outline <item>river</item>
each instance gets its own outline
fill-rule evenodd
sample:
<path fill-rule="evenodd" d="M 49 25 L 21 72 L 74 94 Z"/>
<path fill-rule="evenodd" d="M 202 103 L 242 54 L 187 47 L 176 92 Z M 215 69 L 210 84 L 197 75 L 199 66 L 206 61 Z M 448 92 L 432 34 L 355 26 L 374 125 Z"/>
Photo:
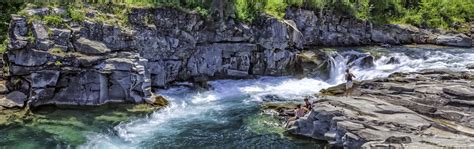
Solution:
<path fill-rule="evenodd" d="M 280 126 L 281 122 L 270 116 L 261 114 L 260 106 L 261 102 L 275 102 L 302 101 L 304 96 L 312 95 L 325 88 L 343 83 L 344 70 L 348 67 L 346 64 L 350 55 L 358 54 L 367 55 L 359 49 L 347 49 L 339 51 L 332 51 L 333 55 L 330 80 L 322 80 L 316 77 L 299 79 L 290 77 L 260 77 L 256 79 L 242 80 L 221 80 L 209 82 L 213 89 L 206 91 L 198 91 L 182 86 L 157 91 L 170 101 L 170 106 L 146 115 L 128 115 L 118 110 L 107 109 L 105 115 L 99 110 L 85 110 L 61 109 L 50 111 L 46 110 L 39 119 L 6 127 L 0 130 L 0 144 L 7 148 L 36 148 L 40 147 L 53 148 L 197 148 L 324 148 L 325 142 L 286 135 Z M 449 69 L 457 71 L 467 71 L 467 64 L 474 64 L 474 49 L 442 48 L 392 48 L 374 61 L 375 66 L 371 68 L 361 68 L 357 63 L 351 68 L 357 79 L 362 80 L 385 77 L 394 72 L 411 72 L 426 69 Z M 387 64 L 391 57 L 395 57 L 399 60 L 399 64 Z M 110 122 L 107 118 L 115 120 L 118 114 L 121 119 Z"/>

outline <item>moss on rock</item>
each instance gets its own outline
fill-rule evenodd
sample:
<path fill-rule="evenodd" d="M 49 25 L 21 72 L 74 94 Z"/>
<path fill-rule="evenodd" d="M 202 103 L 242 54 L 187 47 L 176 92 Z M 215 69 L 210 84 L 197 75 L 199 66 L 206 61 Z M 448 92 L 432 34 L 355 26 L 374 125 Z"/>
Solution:
<path fill-rule="evenodd" d="M 278 111 L 290 109 L 295 109 L 297 104 L 298 103 L 289 102 L 287 103 L 266 103 L 262 104 L 262 109 L 272 109 Z"/>

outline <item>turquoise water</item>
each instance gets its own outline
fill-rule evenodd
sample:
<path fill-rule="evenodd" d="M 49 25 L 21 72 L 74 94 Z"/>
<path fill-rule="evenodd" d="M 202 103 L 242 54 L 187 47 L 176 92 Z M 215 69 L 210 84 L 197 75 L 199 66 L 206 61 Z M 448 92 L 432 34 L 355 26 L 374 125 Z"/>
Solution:
<path fill-rule="evenodd" d="M 212 91 L 198 92 L 185 87 L 180 87 L 159 91 L 172 102 L 169 107 L 148 114 L 128 112 L 126 107 L 114 106 L 95 108 L 69 108 L 45 107 L 35 111 L 33 116 L 26 121 L 1 128 L 0 143 L 5 148 L 145 148 L 191 148 L 195 147 L 210 148 L 232 147 L 234 148 L 247 147 L 323 148 L 326 142 L 305 138 L 298 138 L 285 134 L 280 121 L 271 116 L 261 114 L 260 104 L 271 92 L 265 93 L 260 90 L 275 91 L 281 91 L 286 90 L 287 85 L 297 85 L 296 80 L 284 77 L 279 78 L 262 78 L 254 80 L 226 80 L 210 82 L 215 87 Z M 286 94 L 280 94 L 282 100 L 291 100 L 311 91 L 302 89 L 301 92 L 294 89 Z"/>
<path fill-rule="evenodd" d="M 184 87 L 176 88 L 160 91 L 166 98 L 170 100 L 171 105 L 165 109 L 156 112 L 144 118 L 121 124 L 115 126 L 111 132 L 90 134 L 87 142 L 79 147 L 82 148 L 189 148 L 193 147 L 212 148 L 220 148 L 229 147 L 233 148 L 248 147 L 252 148 L 273 147 L 279 147 L 322 148 L 326 143 L 305 138 L 296 138 L 285 134 L 281 126 L 281 122 L 270 116 L 261 114 L 260 103 L 265 100 L 267 95 L 271 95 L 276 91 L 281 91 L 286 90 L 287 85 L 298 84 L 293 82 L 293 79 L 282 77 L 280 78 L 263 78 L 252 80 L 224 80 L 211 82 L 212 90 L 203 92 L 197 92 Z M 309 94 L 313 92 L 305 89 L 295 94 L 296 88 L 283 94 L 279 94 L 282 100 L 289 100 L 296 99 L 304 93 Z"/>

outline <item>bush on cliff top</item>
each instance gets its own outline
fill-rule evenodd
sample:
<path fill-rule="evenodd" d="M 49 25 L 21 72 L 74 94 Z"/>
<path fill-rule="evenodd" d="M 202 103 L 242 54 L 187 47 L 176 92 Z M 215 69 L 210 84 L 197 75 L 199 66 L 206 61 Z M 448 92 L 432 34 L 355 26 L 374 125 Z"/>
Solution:
<path fill-rule="evenodd" d="M 317 12 L 321 15 L 325 12 L 338 13 L 342 15 L 350 15 L 365 20 L 369 20 L 376 23 L 381 24 L 393 23 L 398 24 L 411 24 L 419 27 L 428 28 L 432 28 L 455 29 L 459 31 L 466 31 L 469 27 L 467 23 L 474 21 L 474 0 L 382 0 L 297 0 L 235 0 L 233 4 L 237 10 L 235 11 L 237 18 L 247 22 L 253 21 L 258 14 L 263 12 L 274 16 L 277 18 L 283 18 L 285 11 L 287 7 L 295 7 L 313 10 Z"/>
<path fill-rule="evenodd" d="M 294 7 L 314 10 L 320 14 L 324 12 L 338 13 L 344 15 L 349 15 L 366 20 L 381 24 L 392 23 L 411 24 L 419 27 L 432 28 L 456 29 L 462 31 L 466 31 L 468 23 L 474 21 L 474 0 L 230 0 L 226 1 L 214 0 L 149 0 L 87 0 L 85 1 L 99 5 L 111 6 L 113 8 L 119 8 L 119 10 L 126 10 L 121 6 L 127 6 L 124 8 L 135 7 L 165 7 L 182 8 L 195 11 L 205 17 L 213 13 L 216 9 L 227 12 L 225 14 L 236 14 L 232 16 L 246 22 L 251 22 L 262 13 L 266 13 L 280 19 L 284 18 L 285 12 L 288 7 Z M 42 2 L 34 1 L 37 6 L 60 5 L 85 5 L 81 1 L 75 0 L 57 1 Z M 69 16 L 75 21 L 83 21 L 85 12 L 77 11 L 74 9 L 68 9 Z M 118 21 L 126 21 L 127 11 L 118 11 L 113 14 L 119 16 Z M 217 4 L 225 4 L 229 7 L 221 7 Z M 11 3 L 0 2 L 3 5 Z M 230 6 L 234 9 L 228 9 Z M 10 13 L 1 13 L 3 15 Z M 75 3 L 67 3 L 69 2 L 77 2 Z M 102 18 L 106 20 L 109 18 Z"/>
<path fill-rule="evenodd" d="M 464 29 L 468 29 L 468 26 L 462 26 L 463 24 L 474 21 L 474 0 L 422 0 L 418 5 L 418 9 L 414 9 L 406 11 L 406 15 L 399 20 L 401 22 L 418 26 L 425 27 L 453 28 L 462 30 Z"/>
<path fill-rule="evenodd" d="M 78 8 L 73 6 L 69 6 L 67 10 L 68 13 L 72 20 L 76 22 L 80 22 L 85 20 L 85 16 L 84 12 L 79 11 L 78 9 L 82 8 L 80 7 Z"/>

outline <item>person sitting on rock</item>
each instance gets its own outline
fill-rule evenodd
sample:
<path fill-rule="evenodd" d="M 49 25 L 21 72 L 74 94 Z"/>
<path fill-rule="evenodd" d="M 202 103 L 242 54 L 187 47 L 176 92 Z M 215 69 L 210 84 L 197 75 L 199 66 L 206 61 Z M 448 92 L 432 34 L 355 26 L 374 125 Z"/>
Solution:
<path fill-rule="evenodd" d="M 310 111 L 312 110 L 312 104 L 313 103 L 309 102 L 309 98 L 307 96 L 304 100 L 305 104 L 304 106 L 305 110 Z"/>
<path fill-rule="evenodd" d="M 346 89 L 345 96 L 350 96 L 352 95 L 353 87 L 353 78 L 356 78 L 354 77 L 356 76 L 351 73 L 349 68 L 347 69 L 346 70 L 345 78 L 346 80 Z"/>
<path fill-rule="evenodd" d="M 306 112 L 306 109 L 305 108 L 300 105 L 302 104 L 298 104 L 296 109 L 294 111 L 295 116 L 288 119 L 288 121 L 286 127 L 292 126 L 295 122 L 298 119 L 304 116 Z"/>

